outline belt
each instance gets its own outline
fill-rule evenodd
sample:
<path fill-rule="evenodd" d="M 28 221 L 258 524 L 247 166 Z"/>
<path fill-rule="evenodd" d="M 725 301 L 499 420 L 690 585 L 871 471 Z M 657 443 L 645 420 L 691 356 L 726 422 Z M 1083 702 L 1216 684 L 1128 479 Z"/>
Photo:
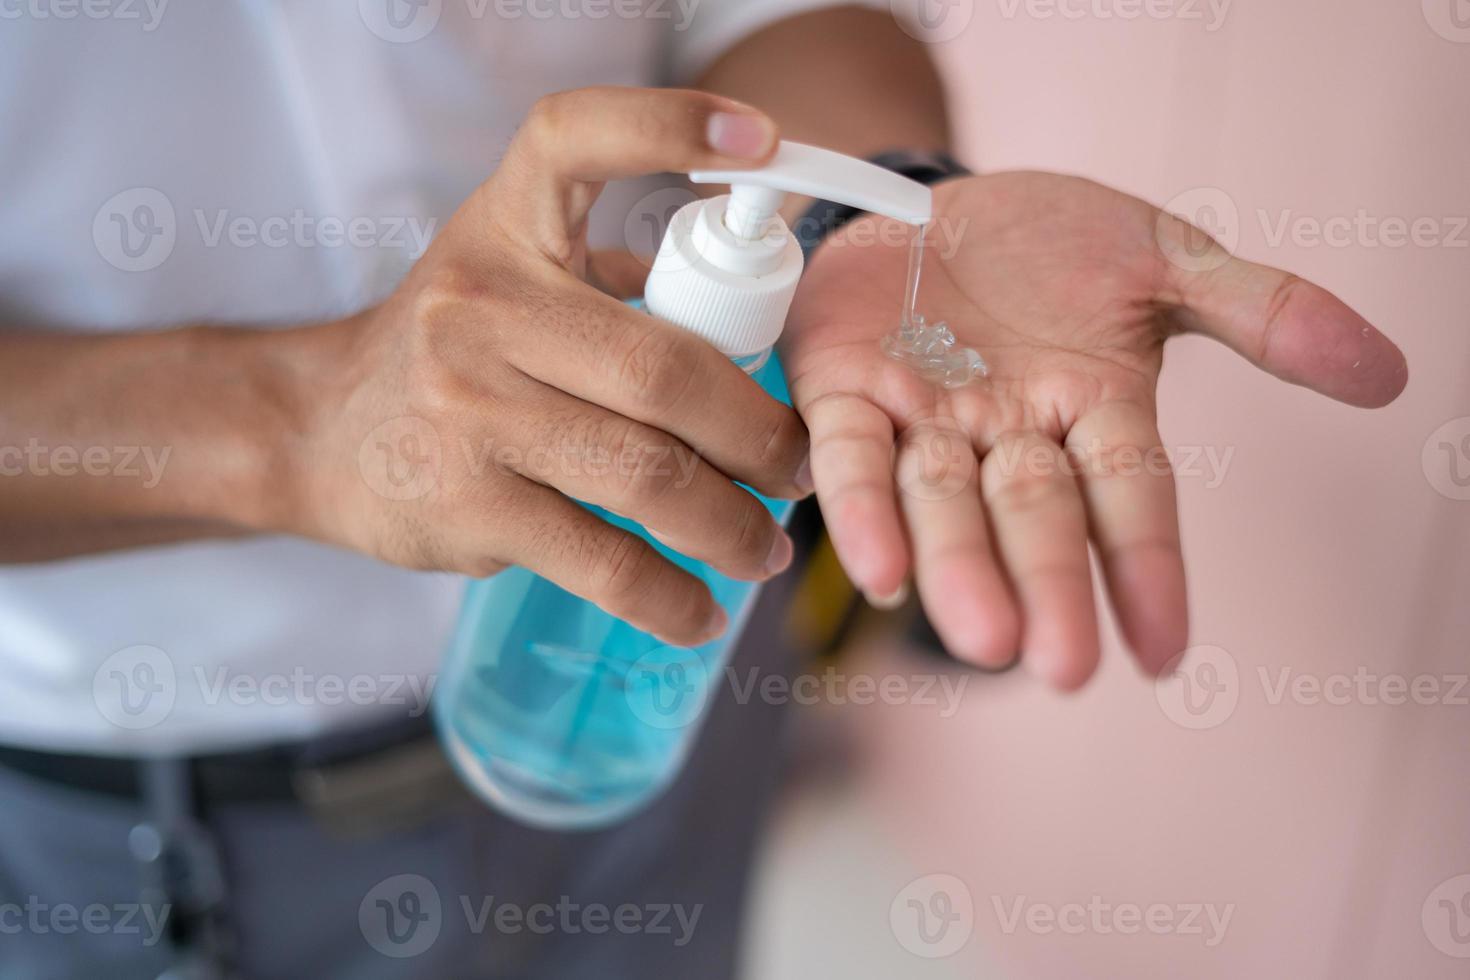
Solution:
<path fill-rule="evenodd" d="M 141 879 L 140 901 L 168 922 L 167 937 L 174 966 L 163 975 L 218 980 L 234 976 L 239 947 L 229 897 L 229 870 L 209 815 L 224 803 L 271 803 L 302 806 L 324 833 L 339 838 L 373 837 L 413 828 L 469 797 L 452 773 L 426 718 L 418 717 L 363 730 L 243 752 L 176 758 L 127 759 L 0 746 L 0 766 L 41 782 L 135 804 L 140 819 L 128 834 L 127 847 L 138 865 Z"/>
<path fill-rule="evenodd" d="M 187 770 L 196 806 L 204 813 L 223 804 L 294 803 L 304 806 L 325 828 L 345 836 L 375 833 L 418 821 L 427 809 L 439 809 L 447 799 L 465 799 L 425 715 L 360 730 L 239 752 L 197 755 L 178 760 Z M 48 784 L 142 804 L 147 792 L 145 771 L 149 760 L 55 752 L 0 745 L 0 767 Z"/>

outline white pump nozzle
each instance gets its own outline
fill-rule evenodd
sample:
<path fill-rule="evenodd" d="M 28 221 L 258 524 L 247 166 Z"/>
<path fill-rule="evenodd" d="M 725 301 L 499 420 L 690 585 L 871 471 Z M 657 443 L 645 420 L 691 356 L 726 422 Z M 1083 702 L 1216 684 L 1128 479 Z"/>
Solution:
<path fill-rule="evenodd" d="M 792 141 L 782 141 L 770 163 L 757 170 L 695 171 L 688 176 L 693 183 L 731 184 L 732 192 L 724 223 L 740 238 L 757 238 L 769 218 L 778 210 L 785 192 L 829 200 L 917 225 L 927 224 L 932 218 L 932 191 L 926 186 L 871 163 L 829 150 Z"/>
<path fill-rule="evenodd" d="M 647 282 L 644 297 L 650 312 L 696 333 L 732 357 L 753 354 L 771 347 L 780 335 L 803 265 L 800 247 L 777 213 L 787 192 L 832 201 L 922 226 L 932 218 L 932 193 L 927 186 L 862 160 L 806 144 L 782 141 L 769 164 L 754 170 L 697 171 L 688 175 L 694 183 L 730 183 L 732 194 L 688 204 L 674 216 Z"/>

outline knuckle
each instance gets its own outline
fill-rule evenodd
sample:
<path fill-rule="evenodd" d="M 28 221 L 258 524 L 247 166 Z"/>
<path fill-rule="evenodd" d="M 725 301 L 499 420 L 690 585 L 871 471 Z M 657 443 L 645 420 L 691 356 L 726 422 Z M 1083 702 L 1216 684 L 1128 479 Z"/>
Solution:
<path fill-rule="evenodd" d="M 1128 442 L 1108 441 L 1086 446 L 1078 450 L 1079 467 L 1089 480 L 1108 480 L 1112 479 L 1142 481 L 1159 477 L 1173 478 L 1173 466 L 1162 446 Z"/>
<path fill-rule="evenodd" d="M 576 417 L 549 412 L 535 421 L 524 437 L 523 451 L 517 461 L 519 467 L 528 477 L 540 483 L 556 486 L 570 463 L 586 453 L 586 441 L 583 435 L 583 423 Z"/>
<path fill-rule="evenodd" d="M 639 139 L 648 143 L 659 143 L 664 141 L 668 135 L 665 117 L 661 106 L 654 100 L 643 100 L 631 115 L 632 129 Z"/>
<path fill-rule="evenodd" d="M 650 589 L 657 573 L 656 560 L 648 547 L 636 538 L 627 534 L 619 534 L 615 540 L 605 548 L 599 560 L 596 572 L 596 590 L 608 604 L 623 609 L 638 607 Z"/>
<path fill-rule="evenodd" d="M 1011 513 L 1025 513 L 1056 506 L 1075 498 L 1074 483 L 1067 459 L 1056 446 L 1033 432 L 1002 437 L 984 460 L 982 479 L 985 494 L 995 507 Z"/>
<path fill-rule="evenodd" d="M 411 322 L 420 329 L 431 332 L 440 331 L 459 321 L 466 306 L 475 301 L 479 294 L 479 288 L 468 274 L 450 265 L 444 265 L 430 273 L 419 289 L 413 294 L 410 311 Z"/>
<path fill-rule="evenodd" d="M 545 562 L 563 561 L 571 567 L 580 568 L 592 567 L 598 558 L 597 546 L 601 543 L 599 538 L 581 534 L 576 524 L 552 513 L 528 510 L 520 519 L 510 534 L 517 565 L 538 567 Z"/>
<path fill-rule="evenodd" d="M 1268 300 L 1262 329 L 1260 333 L 1256 355 L 1256 361 L 1264 363 L 1269 359 L 1273 342 L 1278 333 L 1278 328 L 1284 320 L 1282 315 L 1293 296 L 1297 295 L 1305 284 L 1304 280 L 1294 274 L 1285 273 Z"/>
<path fill-rule="evenodd" d="M 1003 482 L 991 492 L 991 503 L 998 509 L 1010 514 L 1023 514 L 1048 509 L 1065 500 L 1065 486 L 1056 478 L 1033 475 L 1022 475 L 1018 474 Z"/>
<path fill-rule="evenodd" d="M 666 454 L 658 449 L 651 430 L 635 423 L 624 423 L 618 425 L 614 435 L 606 444 L 618 483 L 618 491 L 625 500 L 641 508 L 647 508 L 655 505 L 676 488 L 676 482 L 672 468 L 667 465 Z"/>
<path fill-rule="evenodd" d="M 696 372 L 681 340 L 665 331 L 646 331 L 623 351 L 619 360 L 618 383 L 633 396 L 641 410 L 659 415 L 679 403 L 689 390 Z"/>
<path fill-rule="evenodd" d="M 487 346 L 494 350 L 501 345 L 493 325 L 499 319 L 488 312 L 502 303 L 494 280 L 458 261 L 441 262 L 426 272 L 410 295 L 406 312 L 406 333 L 420 343 L 422 349 L 418 351 L 447 360 L 462 360 L 466 355 L 466 347 L 472 343 L 482 354 Z"/>
<path fill-rule="evenodd" d="M 666 90 L 654 93 L 651 97 L 640 100 L 632 115 L 632 126 L 640 140 L 647 144 L 690 150 L 702 147 L 706 119 L 712 111 L 708 106 L 709 101 L 702 94 L 678 90 Z"/>
<path fill-rule="evenodd" d="M 1024 467 L 1001 482 L 991 491 L 991 502 L 998 508 L 1012 514 L 1024 514 L 1042 510 L 1049 510 L 1069 500 L 1069 487 L 1064 477 L 1053 473 L 1038 473 Z"/>
<path fill-rule="evenodd" d="M 881 430 L 859 422 L 866 414 L 868 405 L 856 396 L 841 392 L 826 393 L 804 407 L 803 414 L 809 423 L 810 450 L 813 456 L 836 457 L 846 453 L 859 451 L 881 439 L 884 443 L 893 437 L 893 429 L 884 416 Z"/>
<path fill-rule="evenodd" d="M 472 554 L 460 563 L 461 567 L 455 570 L 463 574 L 476 579 L 483 579 L 492 577 L 498 574 L 507 567 L 506 563 L 489 554 Z"/>
<path fill-rule="evenodd" d="M 440 276 L 413 295 L 407 328 L 402 335 L 409 388 L 431 414 L 442 415 L 453 413 L 467 394 L 468 384 L 456 349 L 461 342 L 459 325 L 465 321 L 469 289 L 448 276 Z"/>
<path fill-rule="evenodd" d="M 759 432 L 756 460 L 763 470 L 792 470 L 808 452 L 808 433 L 794 412 L 783 408 Z"/>
<path fill-rule="evenodd" d="M 773 525 L 766 515 L 766 511 L 751 498 L 737 506 L 733 519 L 735 523 L 731 536 L 737 555 L 762 563 L 771 549 Z M 742 491 L 738 491 L 744 496 L 750 498 Z"/>
<path fill-rule="evenodd" d="M 845 391 L 830 391 L 822 394 L 805 405 L 803 410 L 806 416 L 813 421 L 813 428 L 836 427 L 854 414 L 863 412 L 867 404 L 863 398 Z"/>
<path fill-rule="evenodd" d="M 645 465 L 641 465 L 633 468 L 625 483 L 625 497 L 639 507 L 648 508 L 655 506 L 674 488 L 674 481 L 669 473 L 656 467 Z"/>
<path fill-rule="evenodd" d="M 575 97 L 573 93 L 564 91 L 541 96 L 533 104 L 523 124 L 523 131 L 530 140 L 538 145 L 553 145 L 563 129 L 569 101 Z"/>

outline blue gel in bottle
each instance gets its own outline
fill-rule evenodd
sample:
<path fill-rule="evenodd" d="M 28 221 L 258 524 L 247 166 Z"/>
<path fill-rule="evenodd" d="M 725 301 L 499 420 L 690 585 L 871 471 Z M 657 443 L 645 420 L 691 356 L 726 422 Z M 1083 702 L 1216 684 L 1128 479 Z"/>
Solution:
<path fill-rule="evenodd" d="M 442 743 L 463 780 L 501 811 L 526 823 L 556 829 L 595 828 L 627 816 L 655 797 L 679 772 L 708 705 L 723 681 L 726 661 L 762 584 L 729 578 L 655 540 L 639 525 L 595 507 L 588 508 L 605 520 L 638 535 L 666 557 L 704 582 L 729 617 L 730 626 L 722 637 L 696 648 L 671 647 L 523 568 L 513 567 L 491 578 L 470 582 L 453 645 L 435 693 L 435 717 Z M 747 358 L 751 375 L 770 395 L 790 404 L 778 357 L 770 353 Z M 756 495 L 781 525 L 787 522 L 795 503 Z"/>

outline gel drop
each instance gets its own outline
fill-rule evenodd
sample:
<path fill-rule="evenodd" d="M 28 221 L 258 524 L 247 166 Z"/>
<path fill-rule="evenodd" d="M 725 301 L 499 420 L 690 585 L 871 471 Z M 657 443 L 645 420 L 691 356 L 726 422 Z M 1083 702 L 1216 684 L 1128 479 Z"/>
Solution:
<path fill-rule="evenodd" d="M 917 308 L 927 228 L 927 223 L 916 227 L 911 240 L 908 267 L 899 326 L 895 331 L 882 339 L 880 345 L 886 355 L 906 364 L 922 377 L 947 389 L 961 387 L 989 374 L 989 368 L 982 356 L 974 349 L 956 346 L 956 339 L 944 321 L 929 325 Z"/>

